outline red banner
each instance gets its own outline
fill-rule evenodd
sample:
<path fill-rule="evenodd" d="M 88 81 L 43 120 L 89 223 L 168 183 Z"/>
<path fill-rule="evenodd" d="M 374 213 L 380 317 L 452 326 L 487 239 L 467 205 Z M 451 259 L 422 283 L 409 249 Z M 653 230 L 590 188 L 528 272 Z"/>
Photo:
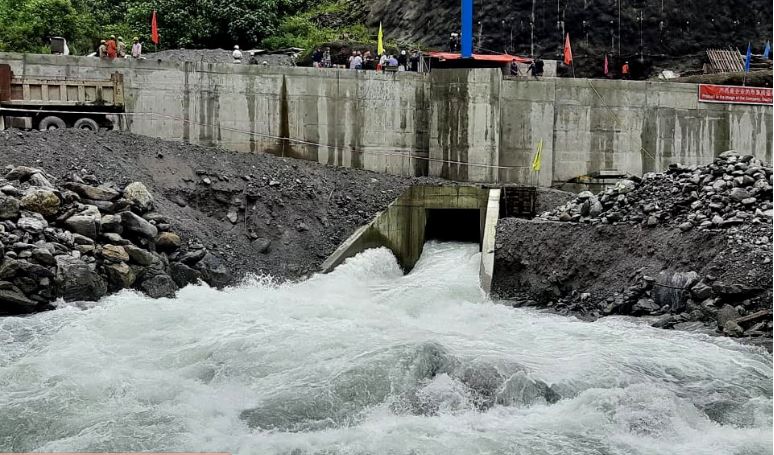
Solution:
<path fill-rule="evenodd" d="M 706 84 L 699 84 L 699 101 L 706 102 L 740 104 L 753 104 L 772 105 L 772 88 L 749 87 L 739 86 L 729 86 Z"/>

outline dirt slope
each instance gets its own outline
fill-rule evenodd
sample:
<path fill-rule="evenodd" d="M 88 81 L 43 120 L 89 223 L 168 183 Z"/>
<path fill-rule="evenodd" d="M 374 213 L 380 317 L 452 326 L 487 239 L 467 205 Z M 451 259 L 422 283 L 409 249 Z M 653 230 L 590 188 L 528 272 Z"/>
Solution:
<path fill-rule="evenodd" d="M 264 154 L 247 154 L 160 140 L 118 132 L 87 133 L 71 130 L 47 132 L 6 130 L 0 133 L 0 164 L 5 165 L 26 165 L 43 167 L 57 178 L 74 172 L 82 175 L 94 174 L 102 181 L 124 185 L 133 181 L 143 181 L 156 198 L 158 210 L 170 218 L 174 229 L 186 240 L 198 239 L 225 261 L 237 277 L 250 273 L 267 273 L 279 278 L 294 278 L 316 270 L 319 264 L 355 229 L 368 221 L 411 184 L 420 180 L 327 166 Z"/>

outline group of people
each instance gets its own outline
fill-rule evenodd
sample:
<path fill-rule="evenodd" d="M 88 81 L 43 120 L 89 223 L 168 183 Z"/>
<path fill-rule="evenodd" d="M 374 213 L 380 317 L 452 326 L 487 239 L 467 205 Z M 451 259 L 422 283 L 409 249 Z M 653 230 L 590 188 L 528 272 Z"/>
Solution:
<path fill-rule="evenodd" d="M 141 58 L 142 52 L 142 45 L 140 42 L 139 37 L 134 37 L 131 49 L 130 54 L 127 54 L 127 47 L 122 37 L 120 36 L 111 35 L 108 40 L 101 40 L 98 50 L 98 57 L 103 58 L 110 59 L 131 57 L 137 59 Z"/>
<path fill-rule="evenodd" d="M 526 70 L 526 75 L 530 75 L 536 79 L 544 74 L 544 61 L 539 57 L 532 60 L 530 64 Z M 513 61 L 511 64 L 510 74 L 514 76 L 521 76 L 517 62 Z"/>
<path fill-rule="evenodd" d="M 380 55 L 378 59 L 373 56 L 370 50 L 361 51 L 357 50 L 353 50 L 346 63 L 345 67 L 350 69 L 359 70 L 384 70 L 391 69 L 397 71 L 418 71 L 420 57 L 418 51 L 412 51 L 410 55 L 406 50 L 402 50 L 397 54 L 387 54 L 386 52 Z M 312 60 L 314 68 L 329 68 L 335 65 L 332 58 L 330 48 L 317 48 L 312 55 Z"/>

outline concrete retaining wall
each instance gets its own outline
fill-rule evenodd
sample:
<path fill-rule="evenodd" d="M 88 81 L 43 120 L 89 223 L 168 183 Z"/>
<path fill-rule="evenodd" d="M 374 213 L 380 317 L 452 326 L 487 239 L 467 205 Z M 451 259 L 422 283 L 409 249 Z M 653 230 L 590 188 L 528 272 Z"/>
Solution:
<path fill-rule="evenodd" d="M 772 107 L 698 103 L 696 84 L 575 79 L 505 80 L 499 70 L 438 70 L 429 74 L 357 72 L 345 70 L 123 60 L 110 62 L 93 58 L 40 55 L 0 54 L 0 63 L 9 63 L 16 75 L 102 79 L 119 70 L 124 76 L 128 113 L 123 128 L 139 134 L 206 145 L 217 145 L 244 152 L 267 152 L 326 163 L 402 175 L 428 175 L 473 182 L 508 182 L 547 185 L 605 169 L 637 174 L 664 169 L 669 162 L 705 163 L 724 150 L 737 149 L 772 162 Z M 539 140 L 544 143 L 541 173 L 533 173 L 529 165 Z"/>

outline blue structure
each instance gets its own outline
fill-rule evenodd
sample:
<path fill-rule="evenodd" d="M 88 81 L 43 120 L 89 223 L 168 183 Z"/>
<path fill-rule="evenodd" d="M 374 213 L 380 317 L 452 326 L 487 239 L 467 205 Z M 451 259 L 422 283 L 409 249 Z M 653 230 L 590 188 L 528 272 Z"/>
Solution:
<path fill-rule="evenodd" d="M 471 58 L 473 53 L 473 0 L 461 0 L 461 38 L 460 36 L 461 43 L 460 47 L 461 53 L 461 58 Z"/>

